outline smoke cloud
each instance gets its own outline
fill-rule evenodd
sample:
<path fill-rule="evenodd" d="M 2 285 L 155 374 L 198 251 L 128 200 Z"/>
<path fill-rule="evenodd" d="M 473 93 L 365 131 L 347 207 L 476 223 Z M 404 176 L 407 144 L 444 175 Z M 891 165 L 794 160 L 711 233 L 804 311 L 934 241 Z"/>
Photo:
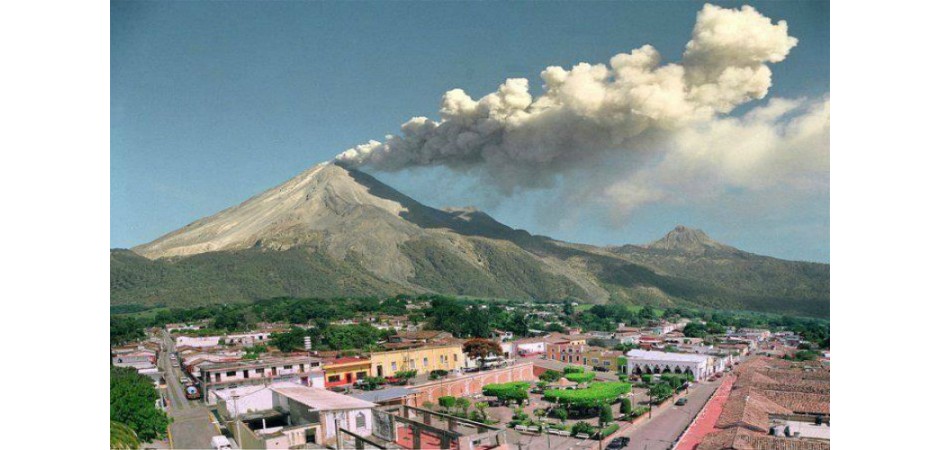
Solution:
<path fill-rule="evenodd" d="M 439 121 L 417 116 L 403 124 L 399 134 L 351 148 L 335 158 L 342 163 L 385 171 L 436 165 L 477 174 L 505 195 L 524 189 L 555 186 L 560 180 L 575 180 L 567 194 L 573 198 L 587 198 L 627 211 L 638 205 L 667 198 L 678 190 L 701 190 L 700 183 L 758 189 L 800 173 L 828 173 L 829 100 L 774 100 L 740 118 L 727 115 L 740 105 L 766 97 L 771 86 L 772 73 L 769 64 L 782 62 L 798 40 L 788 35 L 786 21 L 773 22 L 753 8 L 728 9 L 706 4 L 699 13 L 680 62 L 664 64 L 658 51 L 649 45 L 611 57 L 609 64 L 578 64 L 568 70 L 554 65 L 541 72 L 543 95 L 533 98 L 527 79 L 507 79 L 496 91 L 476 100 L 459 88 L 443 94 Z"/>

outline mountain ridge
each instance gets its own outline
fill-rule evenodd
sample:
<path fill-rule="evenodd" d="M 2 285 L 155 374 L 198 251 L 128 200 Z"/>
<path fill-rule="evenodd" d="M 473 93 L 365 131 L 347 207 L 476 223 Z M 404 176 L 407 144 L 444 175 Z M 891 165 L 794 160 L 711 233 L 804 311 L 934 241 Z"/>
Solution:
<path fill-rule="evenodd" d="M 128 250 L 111 249 L 111 304 L 162 304 L 175 305 L 254 300 L 279 296 L 325 297 L 433 292 L 456 295 L 556 300 L 571 298 L 600 303 L 609 302 L 725 307 L 828 316 L 828 265 L 787 261 L 751 254 L 713 240 L 702 231 L 679 225 L 660 239 L 648 244 L 605 248 L 559 241 L 508 226 L 474 208 L 432 209 L 362 172 L 331 163 L 321 163 L 243 202 Z"/>

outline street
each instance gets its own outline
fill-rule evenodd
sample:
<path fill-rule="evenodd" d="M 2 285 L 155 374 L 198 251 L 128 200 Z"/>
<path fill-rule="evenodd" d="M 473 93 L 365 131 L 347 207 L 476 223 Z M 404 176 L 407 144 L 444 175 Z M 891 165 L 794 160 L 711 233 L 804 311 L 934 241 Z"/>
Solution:
<path fill-rule="evenodd" d="M 172 366 L 169 356 L 175 350 L 173 340 L 164 332 L 164 342 L 166 350 L 162 353 L 159 363 L 160 367 L 164 370 L 166 382 L 166 393 L 168 400 L 168 413 L 172 420 L 170 427 L 170 440 L 172 448 L 181 449 L 204 449 L 210 447 L 212 436 L 219 434 L 217 428 L 210 420 L 210 411 L 198 400 L 187 400 L 182 386 L 179 379 L 183 375 L 180 370 Z"/>
<path fill-rule="evenodd" d="M 635 427 L 630 427 L 623 435 L 632 438 L 628 448 L 646 450 L 665 450 L 670 449 L 675 441 L 691 422 L 720 384 L 721 379 L 714 381 L 697 383 L 688 393 L 688 404 L 679 407 L 674 404 L 676 398 L 671 399 L 659 406 L 654 410 L 652 419 Z"/>

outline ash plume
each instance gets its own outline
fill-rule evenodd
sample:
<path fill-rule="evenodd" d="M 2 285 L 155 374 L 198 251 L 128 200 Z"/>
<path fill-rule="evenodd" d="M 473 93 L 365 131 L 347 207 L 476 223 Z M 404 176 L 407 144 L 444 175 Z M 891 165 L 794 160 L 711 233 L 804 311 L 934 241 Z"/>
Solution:
<path fill-rule="evenodd" d="M 504 194 L 573 180 L 566 194 L 572 202 L 587 200 L 603 203 L 625 212 L 640 204 L 675 197 L 679 191 L 702 189 L 699 183 L 759 188 L 809 166 L 809 172 L 828 174 L 828 98 L 772 101 L 740 118 L 728 115 L 739 106 L 766 97 L 772 84 L 770 64 L 782 62 L 799 41 L 788 34 L 786 21 L 773 22 L 753 8 L 728 9 L 706 4 L 700 11 L 680 62 L 664 63 L 658 51 L 650 45 L 613 56 L 607 64 L 580 63 L 568 69 L 552 65 L 541 72 L 543 94 L 534 97 L 525 78 L 507 79 L 496 91 L 476 100 L 459 88 L 443 94 L 439 120 L 416 116 L 402 125 L 399 134 L 361 144 L 338 155 L 335 160 L 350 166 L 366 166 L 383 172 L 438 165 L 478 175 Z M 750 137 L 750 147 L 728 151 L 724 144 L 735 144 L 731 131 Z M 683 184 L 670 179 L 681 169 L 691 174 Z M 809 149 L 799 146 L 800 142 L 813 144 Z M 813 162 L 802 161 L 808 151 Z M 765 175 L 755 180 L 746 173 Z M 764 166 L 779 165 L 779 171 Z"/>

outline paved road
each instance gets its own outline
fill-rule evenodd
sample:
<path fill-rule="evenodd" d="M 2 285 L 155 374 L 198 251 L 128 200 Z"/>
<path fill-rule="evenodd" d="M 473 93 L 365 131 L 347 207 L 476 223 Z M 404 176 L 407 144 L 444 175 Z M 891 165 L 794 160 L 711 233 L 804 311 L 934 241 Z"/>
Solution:
<path fill-rule="evenodd" d="M 198 400 L 187 400 L 179 379 L 182 375 L 181 371 L 173 367 L 169 358 L 170 353 L 174 351 L 174 343 L 165 332 L 164 335 L 165 350 L 162 355 L 159 364 L 163 368 L 167 385 L 166 391 L 169 403 L 168 413 L 174 419 L 170 426 L 171 442 L 172 447 L 178 449 L 206 449 L 210 447 L 212 436 L 219 434 L 217 427 L 211 423 L 209 410 Z"/>
<path fill-rule="evenodd" d="M 683 406 L 676 406 L 673 399 L 656 408 L 652 419 L 634 428 L 630 427 L 624 435 L 631 438 L 628 449 L 651 450 L 666 450 L 671 448 L 674 442 L 691 422 L 694 417 L 704 406 L 708 399 L 720 384 L 720 379 L 716 381 L 697 383 L 688 394 L 688 403 Z"/>

